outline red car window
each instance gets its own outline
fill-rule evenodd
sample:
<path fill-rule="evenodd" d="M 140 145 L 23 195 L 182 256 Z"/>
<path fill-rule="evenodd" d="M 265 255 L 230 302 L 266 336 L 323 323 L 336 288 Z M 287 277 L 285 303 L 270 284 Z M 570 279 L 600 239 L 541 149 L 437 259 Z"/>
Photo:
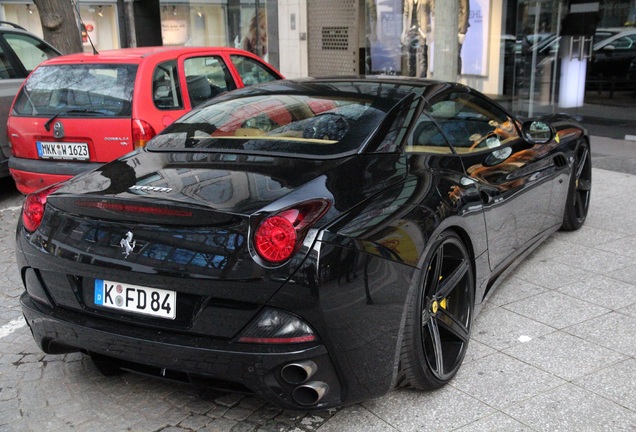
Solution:
<path fill-rule="evenodd" d="M 187 58 L 184 62 L 184 69 L 188 89 L 188 93 L 192 107 L 196 106 L 223 92 L 236 88 L 230 73 L 224 61 L 219 56 L 203 56 Z"/>
<path fill-rule="evenodd" d="M 152 82 L 153 90 L 153 102 L 158 109 L 172 110 L 179 109 L 183 109 L 183 101 L 181 93 L 178 69 L 176 60 L 171 60 L 158 64 L 153 73 L 153 78 Z"/>
<path fill-rule="evenodd" d="M 238 55 L 232 55 L 231 59 L 245 86 L 248 86 L 264 82 L 274 81 L 275 80 L 280 79 L 276 74 L 264 65 L 249 57 Z"/>

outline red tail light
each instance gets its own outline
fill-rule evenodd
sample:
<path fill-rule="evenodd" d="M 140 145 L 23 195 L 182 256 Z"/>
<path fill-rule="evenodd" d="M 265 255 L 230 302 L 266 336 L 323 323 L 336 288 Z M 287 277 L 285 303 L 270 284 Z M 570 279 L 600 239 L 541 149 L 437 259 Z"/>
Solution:
<path fill-rule="evenodd" d="M 279 264 L 289 259 L 298 249 L 307 231 L 328 209 L 330 204 L 322 199 L 299 204 L 291 208 L 286 209 L 263 220 L 258 227 L 254 236 L 254 247 L 259 257 L 269 263 Z"/>
<path fill-rule="evenodd" d="M 22 211 L 22 221 L 24 226 L 27 231 L 32 232 L 36 231 L 40 225 L 44 214 L 47 197 L 61 186 L 57 184 L 28 195 L 25 199 Z"/>
<path fill-rule="evenodd" d="M 150 124 L 143 120 L 137 119 L 132 119 L 132 125 L 133 147 L 135 149 L 145 146 L 148 141 L 153 138 L 156 134 L 154 130 Z"/>

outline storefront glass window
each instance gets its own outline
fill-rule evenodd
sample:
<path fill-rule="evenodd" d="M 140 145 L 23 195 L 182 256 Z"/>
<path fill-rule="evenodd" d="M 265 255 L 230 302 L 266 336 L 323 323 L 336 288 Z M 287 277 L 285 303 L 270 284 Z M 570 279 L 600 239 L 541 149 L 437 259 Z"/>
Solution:
<path fill-rule="evenodd" d="M 229 41 L 227 27 L 227 7 L 223 4 L 202 4 L 166 3 L 162 2 L 161 13 L 162 38 L 164 45 L 189 46 L 227 46 Z"/>
<path fill-rule="evenodd" d="M 82 31 L 82 44 L 85 52 L 93 52 L 93 46 L 99 51 L 120 48 L 117 20 L 116 5 L 102 4 L 80 4 L 80 12 L 85 31 Z"/>
<path fill-rule="evenodd" d="M 82 33 L 82 43 L 85 52 L 92 52 L 91 40 L 97 51 L 120 48 L 116 6 L 115 1 L 99 3 L 88 3 L 80 1 L 79 10 L 85 29 Z M 31 1 L 21 3 L 0 3 L 0 19 L 17 24 L 40 37 L 43 37 L 40 15 L 36 6 Z"/>
<path fill-rule="evenodd" d="M 0 20 L 6 21 L 17 24 L 35 34 L 41 38 L 43 37 L 39 13 L 36 7 L 31 3 L 16 4 L 0 2 Z"/>
<path fill-rule="evenodd" d="M 267 60 L 269 50 L 268 43 L 267 9 L 265 0 L 240 1 L 236 0 L 217 0 L 219 1 L 161 2 L 161 13 L 162 37 L 164 45 L 188 46 L 230 46 L 247 50 Z"/>
<path fill-rule="evenodd" d="M 495 98 L 520 115 L 533 116 L 558 112 L 567 112 L 580 118 L 592 132 L 621 138 L 636 126 L 632 113 L 636 105 L 636 0 L 600 0 L 596 2 L 569 0 L 456 0 L 458 5 L 432 0 L 365 0 L 363 9 L 364 19 L 364 63 L 360 69 L 364 74 L 384 74 L 456 80 L 470 85 Z M 441 49 L 457 57 L 457 74 L 444 75 L 435 53 Z M 448 33 L 449 19 L 441 14 L 441 5 L 453 9 L 457 27 L 456 36 Z"/>

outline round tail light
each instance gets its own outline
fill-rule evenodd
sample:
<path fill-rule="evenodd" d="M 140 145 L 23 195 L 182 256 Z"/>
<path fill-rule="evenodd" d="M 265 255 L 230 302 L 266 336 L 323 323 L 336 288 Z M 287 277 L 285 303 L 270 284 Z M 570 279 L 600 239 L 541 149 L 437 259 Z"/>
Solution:
<path fill-rule="evenodd" d="M 255 240 L 254 244 L 257 252 L 263 259 L 272 263 L 280 263 L 290 258 L 294 251 L 296 246 L 297 235 L 293 224 L 294 220 L 290 215 L 286 215 L 285 213 L 265 219 L 260 225 L 255 234 Z"/>
<path fill-rule="evenodd" d="M 261 222 L 255 232 L 253 240 L 254 247 L 259 257 L 268 263 L 275 264 L 281 264 L 290 258 L 298 249 L 307 231 L 330 207 L 330 203 L 325 200 L 315 200 L 296 205 L 268 217 Z"/>

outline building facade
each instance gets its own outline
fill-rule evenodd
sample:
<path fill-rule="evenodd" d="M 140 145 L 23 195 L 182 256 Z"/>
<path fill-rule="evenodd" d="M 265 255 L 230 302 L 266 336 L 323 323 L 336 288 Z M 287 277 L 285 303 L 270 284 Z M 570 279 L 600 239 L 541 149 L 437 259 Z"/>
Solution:
<path fill-rule="evenodd" d="M 217 45 L 241 47 L 257 54 L 279 69 L 286 77 L 365 74 L 384 74 L 460 81 L 498 99 L 518 114 L 530 116 L 563 110 L 580 117 L 592 132 L 619 138 L 636 134 L 636 122 L 633 118 L 636 96 L 636 0 L 429 0 L 108 0 L 94 1 L 78 0 L 79 13 L 86 29 L 84 44 L 88 52 L 91 41 L 98 50 L 158 43 L 166 45 Z M 36 33 L 42 34 L 36 7 L 29 0 L 7 0 L 0 3 L 0 19 L 15 22 Z"/>

